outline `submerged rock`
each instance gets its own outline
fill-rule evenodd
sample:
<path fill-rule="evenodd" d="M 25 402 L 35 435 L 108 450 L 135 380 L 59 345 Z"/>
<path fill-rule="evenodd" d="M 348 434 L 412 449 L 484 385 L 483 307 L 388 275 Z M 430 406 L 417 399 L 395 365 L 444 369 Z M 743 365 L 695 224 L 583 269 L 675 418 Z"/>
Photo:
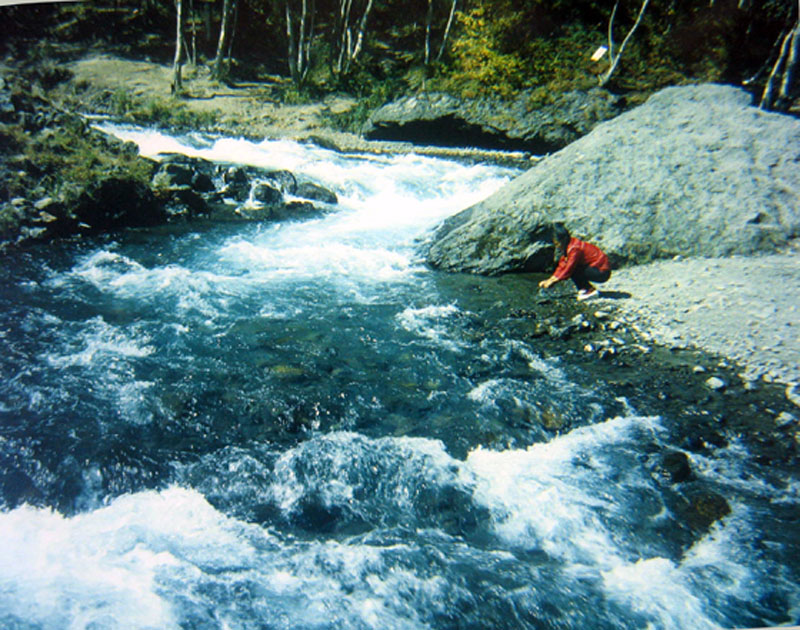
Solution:
<path fill-rule="evenodd" d="M 574 234 L 597 243 L 618 263 L 628 261 L 640 262 L 679 255 L 719 256 L 776 250 L 800 234 L 800 121 L 792 117 L 763 111 L 751 105 L 749 93 L 733 87 L 711 84 L 664 89 L 639 107 L 596 127 L 591 133 L 544 160 L 488 198 L 444 221 L 429 239 L 427 257 L 430 265 L 447 270 L 492 274 L 514 271 L 546 271 L 552 266 L 551 223 L 564 222 Z"/>
<path fill-rule="evenodd" d="M 659 472 L 673 483 L 681 483 L 689 480 L 693 478 L 693 474 L 688 456 L 683 451 L 669 451 L 661 456 L 658 466 Z"/>
<path fill-rule="evenodd" d="M 787 386 L 785 392 L 787 399 L 800 408 L 800 384 L 796 383 L 792 383 Z"/>
<path fill-rule="evenodd" d="M 728 501 L 720 495 L 706 490 L 695 490 L 689 494 L 688 499 L 683 516 L 687 525 L 694 531 L 705 532 L 709 530 L 713 524 L 732 512 Z"/>

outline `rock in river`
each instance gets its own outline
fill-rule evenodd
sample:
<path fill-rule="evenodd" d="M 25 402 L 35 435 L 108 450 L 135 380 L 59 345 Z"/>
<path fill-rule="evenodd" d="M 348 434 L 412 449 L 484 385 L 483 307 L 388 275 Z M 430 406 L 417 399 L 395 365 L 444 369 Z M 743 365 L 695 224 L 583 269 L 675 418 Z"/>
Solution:
<path fill-rule="evenodd" d="M 483 201 L 445 220 L 429 239 L 427 258 L 433 266 L 448 270 L 492 274 L 514 271 L 544 271 L 551 265 L 550 224 L 563 221 L 574 234 L 599 244 L 616 262 L 640 262 L 679 255 L 720 256 L 775 250 L 800 234 L 800 119 L 755 108 L 747 91 L 728 86 L 707 84 L 668 88 L 652 96 L 646 103 L 596 127 L 592 132 L 544 160 Z"/>

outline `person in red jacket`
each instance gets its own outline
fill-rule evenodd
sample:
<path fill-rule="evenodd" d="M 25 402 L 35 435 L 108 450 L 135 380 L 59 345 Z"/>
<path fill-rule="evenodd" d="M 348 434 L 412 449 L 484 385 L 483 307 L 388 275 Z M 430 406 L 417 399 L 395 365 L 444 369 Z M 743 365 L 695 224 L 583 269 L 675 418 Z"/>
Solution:
<path fill-rule="evenodd" d="M 591 282 L 603 283 L 609 279 L 611 272 L 610 263 L 608 257 L 601 249 L 594 245 L 571 236 L 567 228 L 558 223 L 554 228 L 554 244 L 559 257 L 556 269 L 551 277 L 538 283 L 540 287 L 546 288 L 571 277 L 578 290 L 577 300 L 584 300 L 598 297 L 599 293 Z"/>

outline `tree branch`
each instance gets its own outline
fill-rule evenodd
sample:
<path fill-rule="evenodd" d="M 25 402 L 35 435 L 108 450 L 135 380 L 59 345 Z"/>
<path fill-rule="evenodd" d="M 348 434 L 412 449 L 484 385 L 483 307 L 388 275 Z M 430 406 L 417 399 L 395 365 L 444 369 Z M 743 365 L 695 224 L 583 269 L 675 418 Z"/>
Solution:
<path fill-rule="evenodd" d="M 600 85 L 605 86 L 608 82 L 615 71 L 622 55 L 629 41 L 641 22 L 645 11 L 648 5 L 650 0 L 644 0 L 636 20 L 634 24 L 623 41 L 618 52 L 615 57 L 613 53 L 612 24 L 619 0 L 614 8 L 609 25 L 609 39 L 610 67 L 600 80 Z"/>

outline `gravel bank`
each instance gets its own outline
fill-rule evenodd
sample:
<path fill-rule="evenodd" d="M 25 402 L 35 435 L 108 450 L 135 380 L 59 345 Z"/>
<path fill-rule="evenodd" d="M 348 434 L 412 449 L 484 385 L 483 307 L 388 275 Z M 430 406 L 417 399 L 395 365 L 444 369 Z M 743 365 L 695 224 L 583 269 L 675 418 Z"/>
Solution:
<path fill-rule="evenodd" d="M 725 356 L 743 367 L 742 376 L 748 380 L 758 379 L 786 383 L 800 383 L 800 253 L 753 257 L 707 258 L 664 261 L 616 270 L 602 289 L 617 310 L 619 316 L 640 333 L 643 339 L 674 347 L 692 347 Z"/>

